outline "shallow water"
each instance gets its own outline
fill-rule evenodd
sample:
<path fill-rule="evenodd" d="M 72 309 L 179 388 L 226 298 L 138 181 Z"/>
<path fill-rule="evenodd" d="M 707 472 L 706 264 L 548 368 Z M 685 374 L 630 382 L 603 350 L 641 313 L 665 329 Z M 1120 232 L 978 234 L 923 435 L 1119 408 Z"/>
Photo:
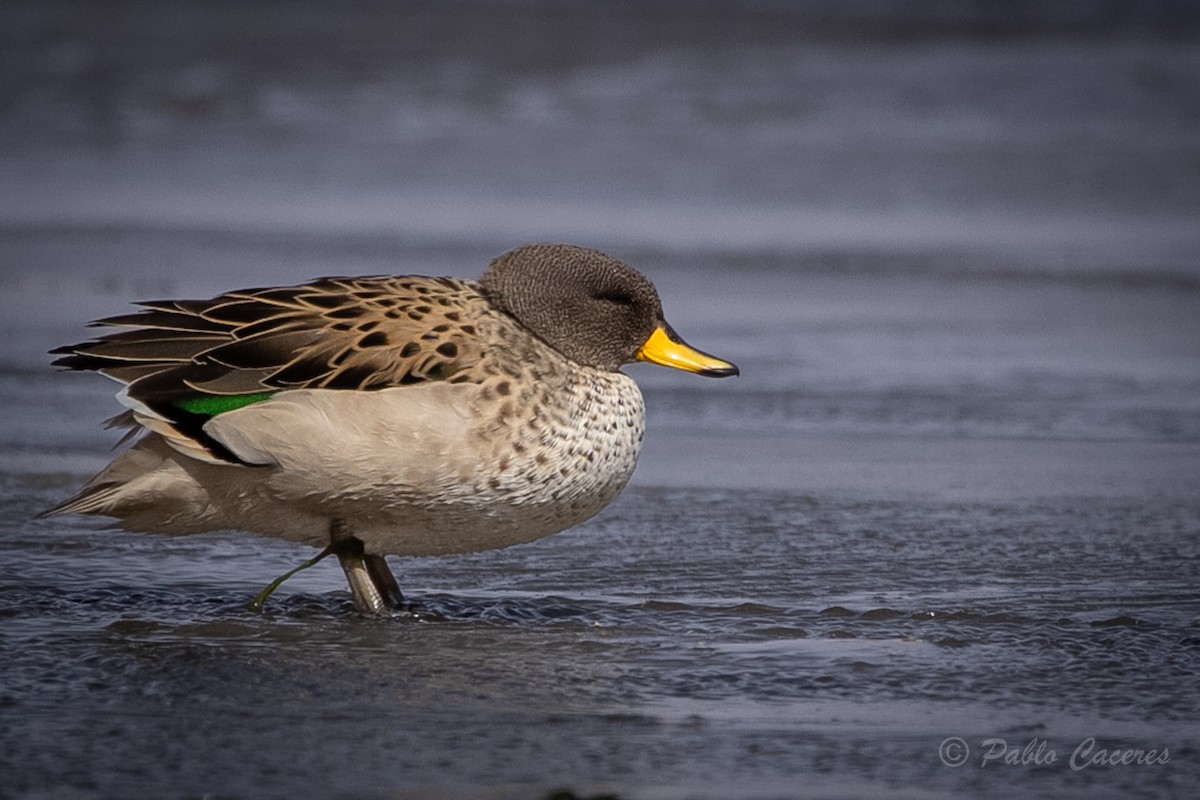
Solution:
<path fill-rule="evenodd" d="M 91 21 L 51 3 L 6 6 L 0 214 L 0 580 L 0 798 L 198 797 L 543 798 L 556 788 L 628 798 L 957 797 L 1190 797 L 1200 780 L 1200 366 L 1200 57 L 1188 14 L 1167 4 L 1133 31 L 1115 14 L 1094 30 L 1067 11 L 996 32 L 965 23 L 951 2 L 914 27 L 865 2 L 844 18 L 781 14 L 767 3 L 722 20 L 662 4 L 654 14 L 544 13 L 539 3 L 502 4 L 469 21 L 426 7 L 411 27 L 384 13 L 377 31 L 311 2 L 282 24 L 271 10 L 198 22 L 148 10 Z M 570 239 L 607 249 L 644 269 L 660 288 L 671 323 L 692 343 L 739 363 L 742 378 L 716 382 L 635 365 L 650 413 L 645 450 L 631 486 L 605 513 L 569 532 L 518 548 L 445 559 L 392 559 L 412 609 L 385 621 L 355 615 L 339 568 L 326 562 L 289 580 L 258 614 L 245 605 L 264 584 L 313 554 L 305 548 L 226 532 L 175 540 L 105 530 L 79 519 L 30 520 L 103 466 L 117 437 L 100 423 L 118 410 L 108 381 L 49 370 L 45 350 L 87 335 L 83 323 L 148 297 L 191 296 L 335 273 L 425 272 L 474 276 L 495 253 L 528 239 Z M 496 24 L 524 43 L 558 30 L 550 52 L 496 44 Z M 1166 763 L 1092 764 L 1100 749 Z"/>
<path fill-rule="evenodd" d="M 356 617 L 334 566 L 297 579 L 257 614 L 244 605 L 263 582 L 300 558 L 294 547 L 218 534 L 182 542 L 91 531 L 59 522 L 6 529 L 4 561 L 22 568 L 5 579 L 0 601 L 5 651 L 3 749 L 11 765 L 9 788 L 25 795 L 156 794 L 171 786 L 189 795 L 241 796 L 270 785 L 272 796 L 422 796 L 421 786 L 457 787 L 461 797 L 482 796 L 480 786 L 508 787 L 500 796 L 538 796 L 558 784 L 637 797 L 834 795 L 915 790 L 920 796 L 1004 796 L 1021 787 L 1055 796 L 1161 796 L 1195 784 L 1200 630 L 1195 586 L 1200 512 L 1194 502 L 1101 499 L 983 502 L 849 500 L 779 491 L 724 491 L 640 486 L 597 521 L 542 543 L 463 558 L 411 560 L 398 566 L 414 611 L 391 620 Z M 949 736 L 961 736 L 979 752 L 982 741 L 1000 736 L 1019 748 L 1037 738 L 1059 753 L 1055 765 L 947 768 L 937 748 Z M 1090 736 L 1106 747 L 1169 749 L 1169 765 L 1069 769 L 1070 753 Z M 59 494 L 64 481 L 25 481 L 7 486 L 31 508 Z"/>

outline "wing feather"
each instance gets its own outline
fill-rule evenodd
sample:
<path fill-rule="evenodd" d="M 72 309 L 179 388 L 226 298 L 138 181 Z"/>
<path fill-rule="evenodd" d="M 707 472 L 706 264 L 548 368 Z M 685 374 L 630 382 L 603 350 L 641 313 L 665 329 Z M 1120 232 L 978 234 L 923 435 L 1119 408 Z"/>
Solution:
<path fill-rule="evenodd" d="M 163 434 L 177 448 L 190 455 L 221 461 L 237 460 L 228 451 L 202 432 L 204 418 L 186 411 L 178 404 L 198 397 L 252 394 L 298 388 L 366 391 L 448 378 L 477 364 L 481 353 L 473 323 L 488 307 L 475 284 L 454 279 L 402 276 L 398 277 L 328 278 L 299 286 L 232 291 L 208 300 L 159 300 L 140 303 L 141 311 L 100 319 L 93 325 L 121 329 L 79 344 L 57 349 L 56 365 L 75 370 L 95 370 L 126 384 L 127 401 L 138 423 Z"/>

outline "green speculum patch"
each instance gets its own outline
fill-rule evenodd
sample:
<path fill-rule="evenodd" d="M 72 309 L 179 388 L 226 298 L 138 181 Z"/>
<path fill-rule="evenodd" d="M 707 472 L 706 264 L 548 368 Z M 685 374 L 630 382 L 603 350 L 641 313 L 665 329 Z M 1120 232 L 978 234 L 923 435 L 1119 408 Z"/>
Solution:
<path fill-rule="evenodd" d="M 275 392 L 259 392 L 250 394 L 232 395 L 215 395 L 199 396 L 175 400 L 174 405 L 188 413 L 212 417 L 230 411 L 245 407 L 265 400 L 271 397 Z"/>

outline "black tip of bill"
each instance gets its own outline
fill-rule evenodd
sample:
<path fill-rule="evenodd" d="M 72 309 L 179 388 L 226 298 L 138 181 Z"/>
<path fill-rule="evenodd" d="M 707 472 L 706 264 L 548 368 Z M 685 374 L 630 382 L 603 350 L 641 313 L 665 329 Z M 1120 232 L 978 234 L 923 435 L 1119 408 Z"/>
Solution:
<path fill-rule="evenodd" d="M 696 373 L 708 377 L 731 377 L 740 375 L 740 371 L 738 367 L 730 362 L 725 362 L 726 365 L 721 367 L 707 367 Z"/>

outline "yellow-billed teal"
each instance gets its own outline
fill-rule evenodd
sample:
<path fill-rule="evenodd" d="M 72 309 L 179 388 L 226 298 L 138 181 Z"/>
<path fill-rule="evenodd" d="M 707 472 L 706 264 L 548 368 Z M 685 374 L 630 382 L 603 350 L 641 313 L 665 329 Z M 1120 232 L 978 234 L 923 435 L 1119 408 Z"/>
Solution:
<path fill-rule="evenodd" d="M 123 330 L 56 350 L 58 367 L 99 372 L 124 384 L 119 398 L 129 408 L 113 422 L 145 434 L 69 500 L 46 512 L 110 515 L 126 530 L 178 535 L 233 528 L 311 545 L 339 555 L 358 609 L 376 613 L 400 603 L 400 592 L 382 556 L 463 553 L 523 543 L 561 531 L 598 513 L 621 491 L 634 469 L 643 436 L 644 406 L 640 390 L 619 368 L 638 359 L 710 376 L 737 375 L 736 366 L 688 347 L 665 322 L 658 294 L 649 280 L 623 262 L 594 250 L 557 243 L 523 246 L 495 259 L 478 282 L 422 276 L 326 278 L 298 286 L 231 291 L 212 299 L 142 302 L 143 310 L 94 323 Z"/>

